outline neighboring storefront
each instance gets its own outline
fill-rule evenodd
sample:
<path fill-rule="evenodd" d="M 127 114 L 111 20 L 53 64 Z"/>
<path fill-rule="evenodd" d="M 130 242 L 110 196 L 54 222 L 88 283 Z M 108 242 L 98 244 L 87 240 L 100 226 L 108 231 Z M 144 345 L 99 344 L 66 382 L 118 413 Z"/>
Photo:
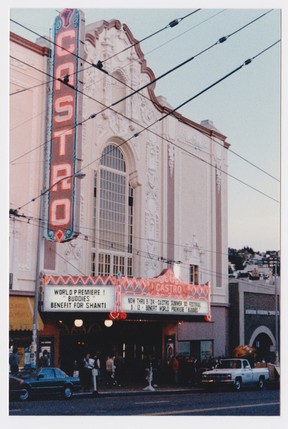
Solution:
<path fill-rule="evenodd" d="M 257 352 L 257 359 L 261 360 L 264 359 L 269 362 L 275 362 L 275 352 L 279 355 L 280 346 L 279 342 L 280 338 L 279 295 L 279 289 L 280 279 L 277 277 L 274 282 L 261 280 L 250 281 L 246 280 L 234 280 L 229 282 L 230 312 L 229 320 L 230 322 L 229 338 L 230 346 L 230 353 L 232 354 L 234 349 L 239 345 L 249 345 L 254 347 Z"/>
<path fill-rule="evenodd" d="M 31 352 L 32 332 L 34 308 L 34 296 L 16 295 L 11 295 L 9 301 L 9 330 L 10 334 L 9 339 L 9 352 L 11 353 L 14 347 L 16 346 L 19 358 L 19 366 L 23 367 L 31 365 Z M 38 312 L 37 319 L 37 322 L 39 334 L 45 328 L 40 314 Z"/>

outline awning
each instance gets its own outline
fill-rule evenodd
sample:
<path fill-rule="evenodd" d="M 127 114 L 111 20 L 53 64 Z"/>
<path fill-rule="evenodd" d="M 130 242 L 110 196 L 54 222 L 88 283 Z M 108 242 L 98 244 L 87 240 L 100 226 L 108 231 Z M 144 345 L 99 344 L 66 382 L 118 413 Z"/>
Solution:
<path fill-rule="evenodd" d="M 32 331 L 33 327 L 34 298 L 14 296 L 9 296 L 9 330 L 22 330 L 20 331 L 27 330 Z M 44 324 L 38 312 L 38 330 L 44 330 Z"/>

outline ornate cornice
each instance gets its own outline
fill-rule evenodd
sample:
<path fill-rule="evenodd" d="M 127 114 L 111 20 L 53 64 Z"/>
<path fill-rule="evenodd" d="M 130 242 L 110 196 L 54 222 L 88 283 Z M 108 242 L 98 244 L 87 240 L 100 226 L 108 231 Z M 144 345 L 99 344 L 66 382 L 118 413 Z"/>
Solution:
<path fill-rule="evenodd" d="M 40 55 L 49 57 L 50 55 L 50 50 L 48 47 L 44 47 L 39 45 L 24 38 L 12 32 L 10 32 L 10 41 L 15 43 Z"/>

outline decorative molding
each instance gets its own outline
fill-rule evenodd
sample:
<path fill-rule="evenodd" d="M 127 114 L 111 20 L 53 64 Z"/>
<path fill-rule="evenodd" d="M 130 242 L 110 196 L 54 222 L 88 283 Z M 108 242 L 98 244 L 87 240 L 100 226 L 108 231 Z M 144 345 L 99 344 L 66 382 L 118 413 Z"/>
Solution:
<path fill-rule="evenodd" d="M 41 46 L 22 37 L 12 32 L 10 32 L 10 42 L 13 42 L 38 54 L 44 56 L 50 56 L 50 49 L 46 47 Z"/>
<path fill-rule="evenodd" d="M 145 235 L 147 238 L 145 244 L 146 250 L 151 259 L 147 259 L 145 263 L 145 269 L 146 275 L 154 276 L 159 266 L 158 261 L 155 261 L 155 257 L 159 252 L 159 243 L 160 230 L 159 207 L 159 196 L 160 192 L 159 185 L 159 177 L 160 149 L 158 144 L 154 141 L 149 140 L 153 138 L 150 135 L 146 144 L 146 182 L 145 205 L 146 208 L 145 213 Z"/>
<path fill-rule="evenodd" d="M 220 172 L 219 168 L 216 168 L 215 172 L 216 178 L 216 182 L 217 192 L 219 193 L 221 190 L 221 170 Z"/>
<path fill-rule="evenodd" d="M 175 146 L 171 144 L 168 144 L 167 149 L 168 147 L 168 163 L 170 175 L 172 177 L 173 175 L 175 159 Z"/>
<path fill-rule="evenodd" d="M 205 253 L 205 252 L 202 247 L 199 246 L 197 239 L 196 234 L 193 234 L 193 238 L 191 243 L 186 242 L 184 247 L 185 261 L 188 263 L 198 262 L 198 263 L 202 262 L 202 257 Z"/>
<path fill-rule="evenodd" d="M 64 255 L 65 259 L 65 265 L 64 272 L 68 273 L 73 274 L 74 272 L 79 273 L 81 265 L 83 252 L 83 246 L 79 244 L 80 243 L 76 240 L 72 240 L 65 245 Z"/>

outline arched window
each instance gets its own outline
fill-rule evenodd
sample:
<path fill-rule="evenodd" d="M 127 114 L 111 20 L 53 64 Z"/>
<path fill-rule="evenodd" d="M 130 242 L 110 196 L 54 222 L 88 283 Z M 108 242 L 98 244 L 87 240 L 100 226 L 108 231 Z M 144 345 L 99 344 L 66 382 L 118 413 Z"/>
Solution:
<path fill-rule="evenodd" d="M 111 144 L 106 146 L 102 154 L 99 170 L 94 177 L 94 205 L 93 203 L 94 240 L 92 254 L 91 275 L 115 275 L 119 273 L 125 275 L 132 276 L 132 242 L 133 220 L 133 190 L 129 184 L 126 169 L 125 160 L 121 151 L 117 146 Z"/>

